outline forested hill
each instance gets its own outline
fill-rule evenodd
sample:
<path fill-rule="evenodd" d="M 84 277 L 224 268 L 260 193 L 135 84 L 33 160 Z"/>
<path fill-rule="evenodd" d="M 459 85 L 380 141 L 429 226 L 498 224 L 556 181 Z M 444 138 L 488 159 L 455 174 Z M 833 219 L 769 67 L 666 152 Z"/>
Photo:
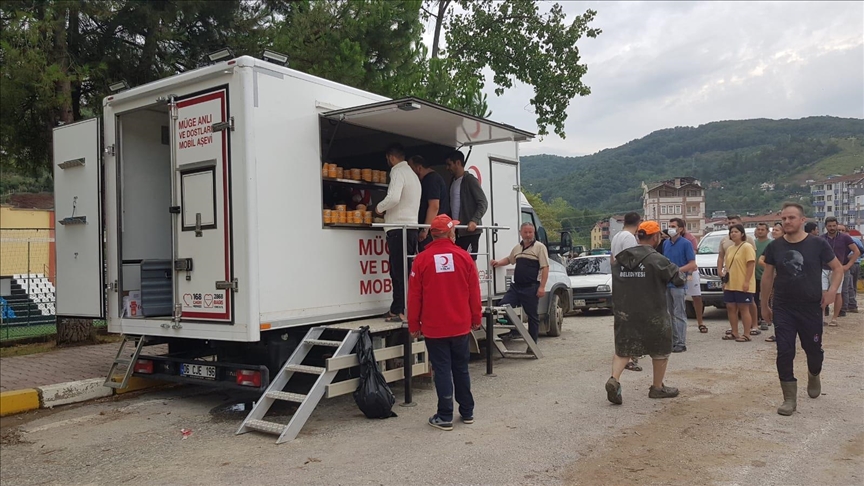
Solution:
<path fill-rule="evenodd" d="M 657 131 L 619 147 L 580 157 L 541 155 L 522 157 L 522 186 L 548 200 L 561 197 L 578 209 L 591 209 L 594 214 L 641 209 L 641 181 L 656 181 L 682 176 L 695 176 L 707 189 L 706 211 L 762 212 L 775 208 L 784 199 L 799 197 L 810 193 L 800 185 L 808 179 L 818 179 L 834 174 L 849 174 L 864 164 L 864 120 L 829 117 L 811 117 L 797 120 L 776 120 L 762 119 L 714 122 L 696 127 L 678 127 Z M 775 183 L 775 191 L 762 191 L 759 187 L 764 182 Z"/>

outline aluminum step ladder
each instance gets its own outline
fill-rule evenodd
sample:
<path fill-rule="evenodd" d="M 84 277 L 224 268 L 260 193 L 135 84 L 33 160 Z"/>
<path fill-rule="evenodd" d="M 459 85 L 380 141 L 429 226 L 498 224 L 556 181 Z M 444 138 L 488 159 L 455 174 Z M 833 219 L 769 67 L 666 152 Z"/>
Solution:
<path fill-rule="evenodd" d="M 335 332 L 332 328 L 316 327 L 309 330 L 291 356 L 273 379 L 264 393 L 244 420 L 236 434 L 242 434 L 253 430 L 278 435 L 277 444 L 293 440 L 299 433 L 324 395 L 327 387 L 336 376 L 339 370 L 329 371 L 323 367 L 307 366 L 302 363 L 312 348 L 318 346 L 335 348 L 332 358 L 353 354 L 360 335 L 359 330 L 346 330 L 341 341 L 320 339 L 324 331 Z M 265 416 L 277 399 L 300 404 L 287 425 L 265 420 Z M 284 391 L 294 373 L 319 375 L 315 382 L 306 394 L 294 393 Z"/>
<path fill-rule="evenodd" d="M 145 344 L 146 336 L 137 336 L 123 335 L 123 340 L 121 341 L 119 349 L 106 378 L 104 386 L 115 389 L 123 389 L 127 387 L 128 382 L 134 371 L 134 366 Z M 123 370 L 122 380 L 118 381 L 115 378 L 118 370 Z M 126 346 L 131 343 L 131 347 Z"/>
<path fill-rule="evenodd" d="M 542 353 L 537 345 L 531 337 L 525 325 L 520 317 L 510 305 L 505 305 L 498 307 L 492 307 L 493 317 L 500 316 L 508 322 L 508 324 L 494 324 L 492 329 L 504 329 L 515 330 L 519 333 L 527 347 L 524 351 L 508 349 L 504 341 L 496 333 L 494 337 L 494 344 L 503 358 L 530 358 L 539 359 L 543 357 Z M 485 331 L 485 322 L 483 325 Z"/>

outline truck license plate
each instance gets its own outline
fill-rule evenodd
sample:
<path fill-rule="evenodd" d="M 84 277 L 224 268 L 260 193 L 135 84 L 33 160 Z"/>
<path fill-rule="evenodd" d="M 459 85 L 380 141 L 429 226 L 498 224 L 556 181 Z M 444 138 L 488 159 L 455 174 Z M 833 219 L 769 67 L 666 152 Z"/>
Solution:
<path fill-rule="evenodd" d="M 203 379 L 216 380 L 216 367 L 203 365 L 183 363 L 181 367 L 181 376 L 191 377 Z"/>
<path fill-rule="evenodd" d="M 574 307 L 585 307 L 586 305 L 586 300 L 582 299 L 577 299 L 579 300 L 574 300 Z"/>
<path fill-rule="evenodd" d="M 718 290 L 722 288 L 722 282 L 720 281 L 708 281 L 707 284 L 707 289 L 710 290 Z"/>

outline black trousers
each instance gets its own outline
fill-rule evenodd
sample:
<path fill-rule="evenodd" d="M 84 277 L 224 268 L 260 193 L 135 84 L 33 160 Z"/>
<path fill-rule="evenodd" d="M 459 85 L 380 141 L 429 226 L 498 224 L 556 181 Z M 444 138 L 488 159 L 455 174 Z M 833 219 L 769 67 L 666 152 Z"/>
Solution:
<path fill-rule="evenodd" d="M 479 250 L 479 241 L 481 234 L 477 233 L 479 234 L 474 235 L 458 236 L 456 239 L 455 244 L 469 253 L 474 261 L 478 260 L 476 254 Z"/>
<path fill-rule="evenodd" d="M 537 296 L 539 285 L 539 281 L 538 283 L 524 285 L 512 284 L 501 300 L 499 305 L 509 305 L 514 308 L 518 307 L 522 307 L 528 318 L 528 332 L 536 344 L 539 337 L 539 316 L 538 311 L 539 299 Z"/>
<path fill-rule="evenodd" d="M 823 322 L 820 304 L 798 305 L 794 307 L 787 305 L 774 303 L 773 307 L 775 332 L 777 351 L 776 364 L 780 381 L 797 381 L 794 375 L 793 366 L 796 350 L 796 336 L 800 338 L 801 345 L 807 356 L 808 371 L 812 374 L 817 375 L 821 372 L 824 355 L 822 347 Z"/>
<path fill-rule="evenodd" d="M 761 279 L 756 279 L 755 297 L 754 300 L 757 307 L 757 313 L 758 319 L 757 324 L 763 320 L 762 316 L 761 303 Z"/>
<path fill-rule="evenodd" d="M 417 246 L 418 230 L 414 229 L 410 229 L 406 231 L 407 244 L 403 245 L 403 238 L 401 228 L 396 230 L 391 230 L 387 232 L 387 242 L 389 249 L 390 275 L 392 284 L 393 300 L 390 309 L 391 314 L 401 314 L 405 312 L 405 273 L 410 274 L 413 259 L 409 258 L 407 272 L 403 273 L 404 268 L 403 263 L 403 252 L 407 251 L 407 255 L 415 255 Z"/>

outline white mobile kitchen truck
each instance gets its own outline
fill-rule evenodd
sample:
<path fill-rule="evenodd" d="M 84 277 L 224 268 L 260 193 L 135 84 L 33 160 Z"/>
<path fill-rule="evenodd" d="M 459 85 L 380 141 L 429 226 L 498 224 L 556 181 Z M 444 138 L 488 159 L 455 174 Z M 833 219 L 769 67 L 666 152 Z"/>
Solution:
<path fill-rule="evenodd" d="M 169 344 L 167 356 L 135 355 L 134 374 L 169 380 L 263 390 L 311 327 L 380 316 L 392 301 L 384 232 L 363 222 L 325 224 L 323 210 L 356 198 L 368 201 L 369 211 L 386 195 L 386 182 L 324 176 L 325 163 L 348 169 L 388 171 L 383 152 L 388 143 L 401 142 L 410 155 L 420 155 L 443 164 L 444 155 L 455 149 L 470 150 L 468 168 L 480 181 L 491 204 L 482 223 L 510 228 L 496 232 L 491 256 L 501 259 L 519 241 L 518 230 L 521 221 L 540 223 L 530 206 L 520 201 L 518 143 L 532 138 L 533 134 L 416 99 L 391 100 L 250 57 L 239 57 L 107 96 L 102 117 L 55 128 L 54 140 L 57 270 L 57 316 L 107 319 L 109 332 Z M 555 261 L 541 308 L 543 331 L 557 336 L 571 297 L 565 269 Z M 505 293 L 509 281 L 505 269 L 490 274 L 485 256 L 476 260 L 481 278 L 494 277 L 492 300 Z M 481 238 L 480 253 L 486 253 L 485 238 Z"/>

